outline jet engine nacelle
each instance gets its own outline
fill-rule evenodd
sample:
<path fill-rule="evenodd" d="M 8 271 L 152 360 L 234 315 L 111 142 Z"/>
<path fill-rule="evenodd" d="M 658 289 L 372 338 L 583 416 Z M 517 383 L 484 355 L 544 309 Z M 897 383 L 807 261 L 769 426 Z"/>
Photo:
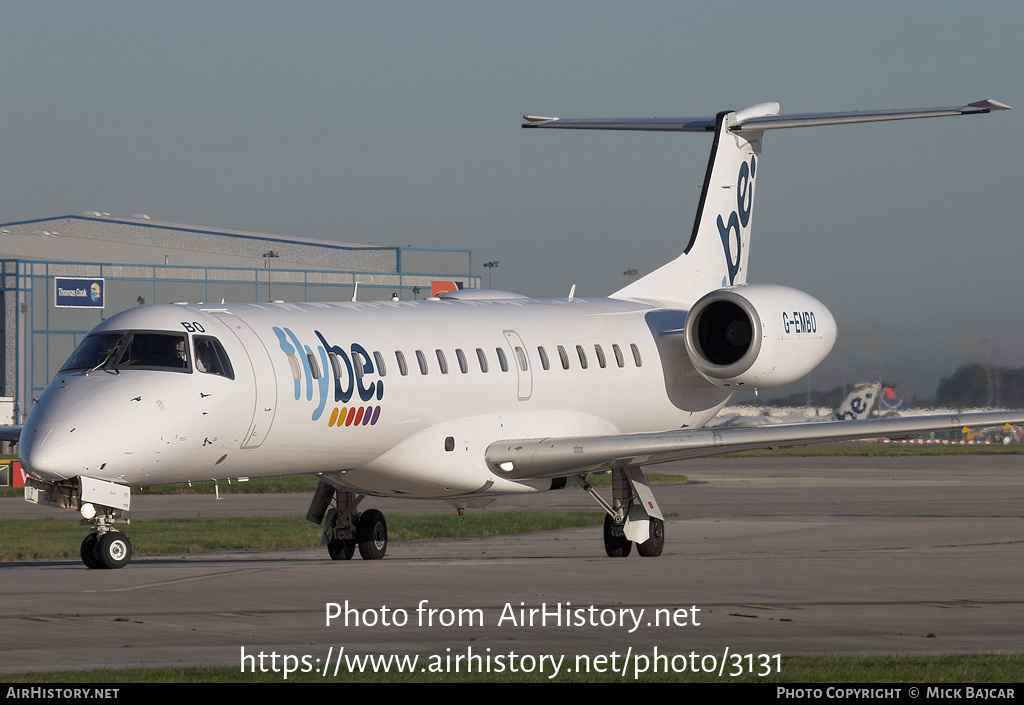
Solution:
<path fill-rule="evenodd" d="M 712 291 L 697 301 L 687 316 L 684 332 L 685 346 L 691 362 L 700 374 L 715 385 L 729 388 L 760 389 L 788 384 L 807 374 L 828 355 L 838 334 L 834 318 L 824 305 L 806 293 L 785 286 L 752 284 L 735 286 Z"/>

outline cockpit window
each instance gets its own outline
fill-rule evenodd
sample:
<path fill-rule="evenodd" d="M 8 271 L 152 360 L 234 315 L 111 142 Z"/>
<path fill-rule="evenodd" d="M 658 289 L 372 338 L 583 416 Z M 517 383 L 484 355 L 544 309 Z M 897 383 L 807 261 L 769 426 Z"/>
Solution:
<path fill-rule="evenodd" d="M 124 369 L 140 369 L 189 372 L 190 366 L 187 348 L 187 338 L 184 333 L 140 332 L 121 332 L 99 333 L 87 336 L 62 367 L 61 372 L 76 370 L 92 370 L 102 367 L 116 371 Z"/>
<path fill-rule="evenodd" d="M 154 369 L 180 371 L 189 371 L 189 364 L 185 334 L 140 332 L 135 332 L 127 335 L 116 365 L 118 369 L 130 368 L 137 369 Z"/>
<path fill-rule="evenodd" d="M 195 350 L 195 367 L 198 372 L 222 376 L 234 380 L 233 370 L 230 361 L 219 340 L 214 337 L 195 335 L 193 339 Z"/>
<path fill-rule="evenodd" d="M 100 333 L 87 336 L 77 347 L 62 367 L 61 372 L 76 370 L 89 370 L 103 365 L 111 356 L 125 334 L 116 331 L 115 333 Z"/>

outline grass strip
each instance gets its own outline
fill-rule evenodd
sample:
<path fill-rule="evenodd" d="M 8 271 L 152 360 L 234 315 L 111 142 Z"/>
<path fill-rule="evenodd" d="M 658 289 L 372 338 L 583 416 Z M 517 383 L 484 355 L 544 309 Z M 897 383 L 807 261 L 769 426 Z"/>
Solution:
<path fill-rule="evenodd" d="M 627 669 L 628 677 L 613 673 L 577 673 L 574 655 L 567 654 L 565 664 L 574 671 L 551 679 L 542 673 L 462 673 L 424 673 L 419 670 L 430 665 L 430 656 L 421 656 L 415 673 L 399 673 L 339 672 L 338 677 L 323 677 L 316 673 L 291 673 L 286 682 L 311 683 L 343 682 L 348 683 L 551 683 L 610 683 L 635 682 L 705 683 L 712 682 L 784 684 L 872 683 L 885 684 L 1021 683 L 1024 679 L 1024 655 L 1014 654 L 879 656 L 789 656 L 781 658 L 781 671 L 764 677 L 747 674 L 735 677 L 686 671 L 678 673 L 641 674 L 634 679 L 635 668 Z M 282 673 L 241 672 L 238 666 L 219 667 L 145 668 L 107 669 L 91 671 L 58 671 L 2 674 L 4 683 L 60 684 L 65 683 L 285 683 Z"/>
<path fill-rule="evenodd" d="M 130 536 L 135 554 L 190 554 L 245 550 L 260 551 L 316 548 L 321 528 L 298 516 L 278 517 L 212 517 L 149 519 L 136 520 L 123 530 Z M 413 515 L 388 514 L 389 541 L 406 541 L 443 538 L 468 538 L 559 529 L 602 524 L 604 514 L 597 512 L 573 512 L 510 511 L 506 512 L 468 512 L 460 518 L 456 513 Z M 38 519 L 0 519 L 0 536 L 4 537 L 0 550 L 0 561 L 77 558 L 87 531 L 76 518 L 45 517 Z"/>

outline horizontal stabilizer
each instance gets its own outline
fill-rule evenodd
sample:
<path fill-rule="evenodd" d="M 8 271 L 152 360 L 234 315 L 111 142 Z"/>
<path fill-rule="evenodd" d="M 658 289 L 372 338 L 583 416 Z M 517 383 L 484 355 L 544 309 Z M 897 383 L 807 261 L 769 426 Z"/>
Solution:
<path fill-rule="evenodd" d="M 958 106 L 905 109 L 895 109 L 778 115 L 779 103 L 766 103 L 737 111 L 729 130 L 737 132 L 816 126 L 988 113 L 997 110 L 1010 110 L 1009 106 L 994 100 L 985 100 Z M 586 118 L 565 119 L 524 116 L 527 121 L 521 126 L 525 128 L 542 128 L 700 132 L 714 131 L 716 122 L 716 117 Z"/>

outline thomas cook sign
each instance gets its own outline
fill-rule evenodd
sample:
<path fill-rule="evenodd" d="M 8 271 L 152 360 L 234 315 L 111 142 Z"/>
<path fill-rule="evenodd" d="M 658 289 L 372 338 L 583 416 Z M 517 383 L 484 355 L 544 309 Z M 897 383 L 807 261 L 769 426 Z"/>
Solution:
<path fill-rule="evenodd" d="M 55 277 L 54 281 L 55 291 L 54 302 L 56 307 L 73 307 L 104 308 L 105 283 L 103 278 L 75 278 Z"/>

